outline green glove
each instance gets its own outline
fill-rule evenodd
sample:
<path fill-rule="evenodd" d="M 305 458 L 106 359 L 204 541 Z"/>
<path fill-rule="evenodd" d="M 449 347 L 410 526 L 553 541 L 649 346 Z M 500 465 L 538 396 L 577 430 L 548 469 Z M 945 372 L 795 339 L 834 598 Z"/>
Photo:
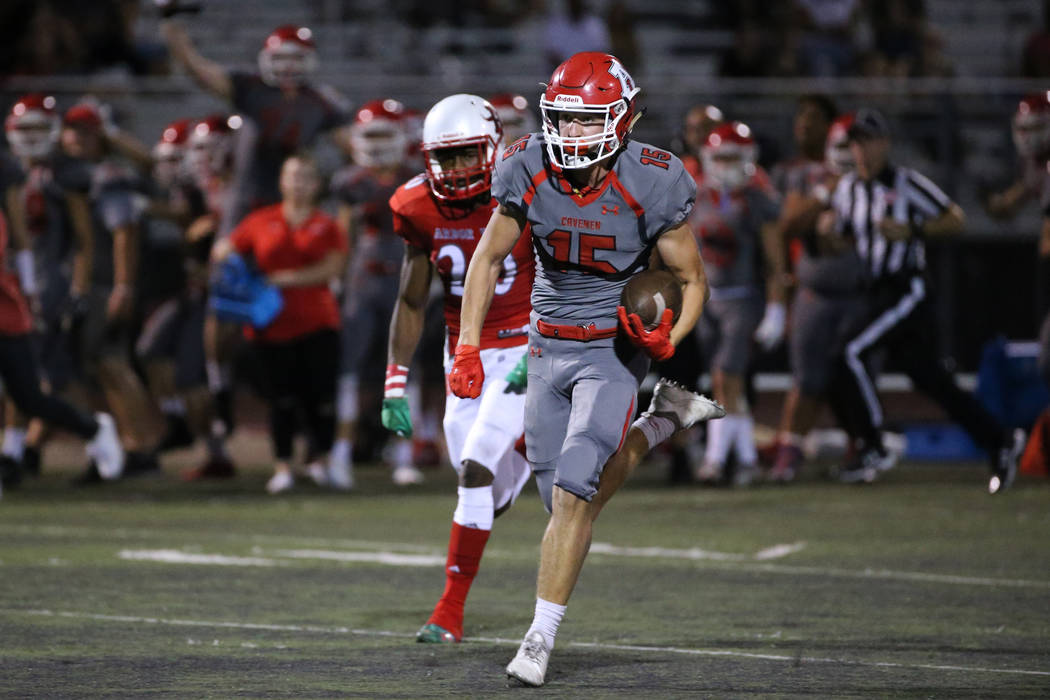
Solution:
<path fill-rule="evenodd" d="M 505 378 L 508 384 L 505 393 L 511 393 L 520 394 L 525 391 L 527 384 L 528 353 L 525 353 L 514 367 Z"/>
<path fill-rule="evenodd" d="M 412 437 L 412 427 L 409 406 L 406 398 L 402 398 L 384 398 L 382 403 L 381 420 L 384 427 L 402 437 Z"/>

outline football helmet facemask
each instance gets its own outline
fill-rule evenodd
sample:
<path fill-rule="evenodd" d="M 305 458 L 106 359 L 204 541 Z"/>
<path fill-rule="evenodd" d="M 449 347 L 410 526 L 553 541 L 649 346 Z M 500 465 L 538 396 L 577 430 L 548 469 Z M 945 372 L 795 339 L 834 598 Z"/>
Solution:
<path fill-rule="evenodd" d="M 292 25 L 283 25 L 268 35 L 258 56 L 260 76 L 265 83 L 275 87 L 282 87 L 298 85 L 305 81 L 317 68 L 317 56 L 312 32 L 308 27 Z"/>
<path fill-rule="evenodd" d="M 540 99 L 540 106 L 548 155 L 552 164 L 558 169 L 573 169 L 586 168 L 614 155 L 626 142 L 634 120 L 636 96 L 640 90 L 619 60 L 609 54 L 598 52 L 581 52 L 572 56 L 556 68 Z M 563 136 L 559 126 L 560 116 L 563 112 L 594 117 L 603 123 L 601 131 L 592 135 L 576 136 Z"/>
<path fill-rule="evenodd" d="M 1012 120 L 1012 133 L 1014 144 L 1020 156 L 1027 157 L 1033 157 L 1045 153 L 1050 147 L 1050 91 L 1027 96 L 1021 100 Z"/>
<path fill-rule="evenodd" d="M 55 108 L 56 104 L 55 98 L 49 95 L 35 93 L 21 97 L 13 106 L 5 121 L 5 128 L 8 141 L 14 155 L 22 159 L 35 160 L 43 159 L 51 152 L 58 140 L 61 127 L 61 120 Z"/>
<path fill-rule="evenodd" d="M 422 151 L 426 168 L 426 174 L 432 193 L 441 201 L 460 201 L 469 200 L 490 190 L 492 173 L 502 140 L 502 127 L 498 114 L 490 103 L 479 96 L 467 94 L 457 94 L 445 98 L 434 105 L 426 115 L 423 125 Z M 461 158 L 470 164 L 452 165 L 449 161 L 449 149 L 469 149 L 470 157 Z"/>
<path fill-rule="evenodd" d="M 701 149 L 704 178 L 716 187 L 729 191 L 738 189 L 747 183 L 756 173 L 757 148 L 751 129 L 745 124 L 734 121 L 719 126 L 712 130 Z"/>
<path fill-rule="evenodd" d="M 826 137 L 825 160 L 826 164 L 834 174 L 840 175 L 852 172 L 856 167 L 856 161 L 850 148 L 849 130 L 854 121 L 854 113 L 850 112 L 842 115 L 835 119 L 830 126 Z"/>
<path fill-rule="evenodd" d="M 353 158 L 356 163 L 367 168 L 396 166 L 404 162 L 407 152 L 408 140 L 405 125 L 405 108 L 401 102 L 390 98 L 370 101 L 360 108 L 350 129 L 350 141 Z"/>

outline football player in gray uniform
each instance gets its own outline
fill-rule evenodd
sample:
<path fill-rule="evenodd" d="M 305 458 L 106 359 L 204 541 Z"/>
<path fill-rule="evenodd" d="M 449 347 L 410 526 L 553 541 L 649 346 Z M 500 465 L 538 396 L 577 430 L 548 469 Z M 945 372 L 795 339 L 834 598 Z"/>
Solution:
<path fill-rule="evenodd" d="M 528 685 L 542 685 L 555 636 L 588 550 L 594 518 L 625 477 L 615 458 L 603 471 L 603 466 L 624 445 L 634 415 L 638 385 L 651 359 L 666 360 L 698 321 L 708 289 L 701 259 L 687 220 L 697 188 L 679 159 L 666 151 L 627 140 L 636 117 L 635 98 L 639 90 L 618 59 L 602 52 L 576 53 L 556 69 L 540 101 L 544 130 L 511 143 L 497 161 L 491 194 L 499 203 L 469 265 L 462 304 L 460 335 L 448 381 L 452 393 L 462 397 L 478 397 L 485 377 L 479 353 L 480 333 L 504 259 L 526 229 L 530 232 L 538 263 L 532 295 L 525 419 L 526 452 L 550 518 L 541 548 L 535 617 L 516 656 L 507 667 L 508 675 Z M 669 308 L 655 327 L 645 328 L 636 314 L 628 317 L 619 303 L 621 291 L 630 277 L 658 260 L 683 284 L 683 305 L 676 323 Z M 721 416 L 721 407 L 698 396 L 690 422 Z M 647 432 L 643 443 L 656 444 Z"/>

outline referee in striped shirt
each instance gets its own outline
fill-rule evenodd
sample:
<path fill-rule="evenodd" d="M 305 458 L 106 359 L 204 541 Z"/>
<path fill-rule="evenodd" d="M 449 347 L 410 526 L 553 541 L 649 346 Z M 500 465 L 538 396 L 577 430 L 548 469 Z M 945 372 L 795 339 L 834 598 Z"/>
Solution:
<path fill-rule="evenodd" d="M 925 240 L 929 237 L 958 233 L 965 223 L 962 210 L 928 179 L 912 169 L 893 165 L 889 160 L 890 136 L 887 120 L 876 110 L 860 109 L 849 132 L 851 149 L 858 165 L 855 172 L 841 178 L 833 193 L 830 212 L 821 220 L 822 233 L 851 237 L 864 266 L 868 284 L 866 315 L 854 331 L 846 334 L 832 398 L 849 424 L 850 433 L 860 441 L 855 458 L 840 470 L 840 479 L 849 482 L 869 482 L 895 462 L 882 445 L 883 413 L 869 359 L 875 350 L 885 350 L 895 364 L 903 369 L 918 389 L 938 403 L 950 417 L 965 428 L 977 444 L 989 451 L 992 473 L 988 489 L 994 494 L 1008 487 L 1013 479 L 1025 435 L 1008 433 L 973 395 L 960 389 L 939 354 L 925 276 L 926 262 Z"/>

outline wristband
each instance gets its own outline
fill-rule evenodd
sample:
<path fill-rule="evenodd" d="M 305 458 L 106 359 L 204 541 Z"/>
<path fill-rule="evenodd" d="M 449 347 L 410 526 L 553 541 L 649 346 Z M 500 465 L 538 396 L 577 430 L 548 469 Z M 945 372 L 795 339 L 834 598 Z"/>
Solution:
<path fill-rule="evenodd" d="M 395 364 L 389 364 L 386 369 L 386 376 L 385 383 L 384 398 L 401 398 L 405 397 L 409 367 Z"/>
<path fill-rule="evenodd" d="M 14 256 L 15 265 L 20 284 L 24 293 L 31 296 L 35 295 L 38 292 L 35 275 L 35 265 L 33 251 L 29 249 L 24 249 L 16 252 Z"/>

